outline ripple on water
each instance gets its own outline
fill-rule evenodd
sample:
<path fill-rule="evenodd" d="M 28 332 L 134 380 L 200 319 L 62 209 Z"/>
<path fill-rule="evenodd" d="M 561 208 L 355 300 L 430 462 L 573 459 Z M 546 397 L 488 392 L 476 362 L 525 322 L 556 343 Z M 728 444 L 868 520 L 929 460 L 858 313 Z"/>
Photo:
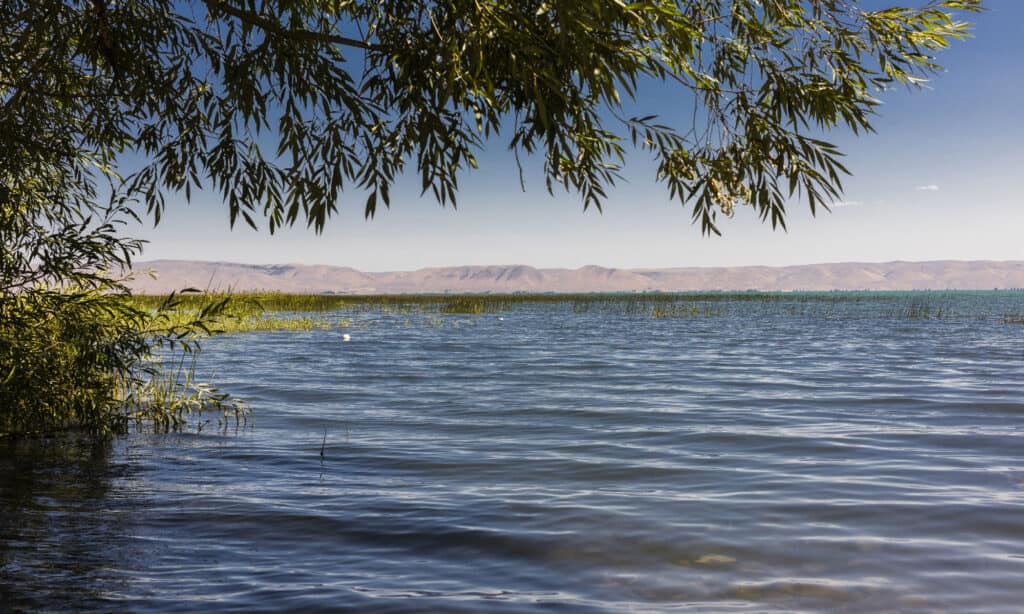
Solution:
<path fill-rule="evenodd" d="M 345 345 L 338 331 L 211 338 L 203 351 L 216 365 L 219 386 L 245 398 L 256 408 L 254 426 L 232 434 L 132 435 L 100 451 L 65 445 L 4 449 L 0 461 L 0 599 L 18 609 L 176 610 L 206 607 L 228 610 L 532 611 L 551 607 L 571 611 L 658 610 L 887 610 L 1014 611 L 1024 594 L 1024 468 L 1021 461 L 1024 407 L 1024 337 L 1016 327 L 994 328 L 988 320 L 913 321 L 878 318 L 866 298 L 850 305 L 828 303 L 828 318 L 751 317 L 742 305 L 720 316 L 652 319 L 606 312 L 571 313 L 568 308 L 525 306 L 498 317 L 444 317 L 440 325 L 362 313 Z"/>

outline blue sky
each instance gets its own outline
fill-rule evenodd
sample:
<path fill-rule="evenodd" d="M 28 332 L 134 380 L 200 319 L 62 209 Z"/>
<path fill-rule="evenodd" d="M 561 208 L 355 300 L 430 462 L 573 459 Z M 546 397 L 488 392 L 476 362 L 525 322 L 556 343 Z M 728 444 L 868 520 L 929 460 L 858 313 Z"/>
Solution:
<path fill-rule="evenodd" d="M 804 203 L 789 206 L 788 233 L 761 223 L 754 212 L 745 208 L 721 224 L 722 237 L 705 237 L 691 221 L 689 209 L 670 199 L 664 187 L 653 180 L 652 167 L 636 155 L 625 169 L 626 180 L 611 191 L 603 212 L 583 209 L 577 196 L 561 193 L 549 196 L 540 177 L 527 178 L 527 192 L 521 192 L 514 160 L 501 146 L 483 153 L 481 169 L 463 178 L 458 210 L 440 207 L 429 197 L 419 198 L 414 179 L 397 187 L 389 210 L 381 209 L 373 220 L 363 220 L 363 199 L 356 195 L 342 205 L 321 236 L 301 226 L 271 235 L 240 227 L 229 230 L 227 208 L 212 194 L 199 194 L 188 207 L 172 197 L 160 226 L 131 227 L 130 232 L 148 241 L 142 260 L 169 258 L 262 263 L 332 264 L 376 271 L 470 264 L 527 264 L 539 267 L 576 267 L 591 264 L 613 267 L 784 265 L 822 262 L 957 259 L 1024 259 L 1024 199 L 1020 183 L 1024 170 L 1024 1 L 988 0 L 989 12 L 972 16 L 974 38 L 956 44 L 938 58 L 946 69 L 920 91 L 888 91 L 874 124 L 878 134 L 856 137 L 841 132 L 828 135 L 847 154 L 846 165 L 854 174 L 844 181 L 845 193 L 838 206 L 813 218 Z M 646 92 L 641 104 L 671 110 L 670 91 Z"/>

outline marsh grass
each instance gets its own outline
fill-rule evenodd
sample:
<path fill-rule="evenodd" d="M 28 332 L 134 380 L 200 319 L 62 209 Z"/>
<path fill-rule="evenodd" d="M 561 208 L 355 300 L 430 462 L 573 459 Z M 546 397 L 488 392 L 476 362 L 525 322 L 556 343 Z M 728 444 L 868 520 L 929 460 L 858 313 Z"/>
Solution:
<path fill-rule="evenodd" d="M 115 394 L 121 403 L 121 431 L 133 427 L 139 431 L 150 429 L 155 432 L 167 432 L 184 430 L 193 425 L 200 432 L 209 421 L 203 418 L 208 415 L 216 416 L 219 429 L 225 430 L 230 426 L 244 426 L 248 421 L 252 411 L 245 402 L 219 390 L 210 383 L 197 381 L 196 373 L 200 351 L 193 350 L 172 352 L 161 358 L 153 358 L 132 377 L 120 380 Z"/>
<path fill-rule="evenodd" d="M 266 331 L 273 330 L 309 330 L 333 326 L 317 315 L 331 312 L 345 316 L 336 326 L 352 326 L 358 314 L 411 315 L 424 314 L 428 326 L 437 327 L 444 321 L 439 318 L 455 315 L 475 316 L 505 312 L 526 306 L 553 306 L 581 314 L 627 315 L 657 319 L 678 318 L 713 318 L 739 316 L 753 318 L 782 317 L 807 319 L 872 318 L 891 320 L 933 320 L 983 316 L 970 311 L 957 312 L 960 298 L 972 292 L 749 292 L 521 294 L 482 294 L 310 295 L 275 293 L 212 294 L 185 298 L 180 307 L 183 319 L 205 308 L 212 301 L 229 300 L 237 305 L 228 311 L 234 319 L 225 319 L 216 332 Z M 161 296 L 141 296 L 133 298 L 139 306 L 160 304 Z M 1024 299 L 1024 291 L 999 291 L 998 296 Z M 1001 316 L 1006 323 L 1017 323 L 1022 317 L 1018 311 Z"/>
<path fill-rule="evenodd" d="M 200 310 L 213 303 L 228 300 L 231 304 L 230 312 L 235 315 L 257 316 L 270 312 L 294 312 L 311 313 L 333 311 L 342 308 L 351 301 L 349 297 L 336 295 L 292 294 L 267 292 L 253 293 L 238 293 L 230 292 L 213 292 L 191 293 L 180 296 L 177 308 L 183 310 Z M 132 299 L 138 307 L 154 309 L 159 307 L 168 295 L 134 295 Z"/>
<path fill-rule="evenodd" d="M 332 326 L 326 319 L 308 314 L 327 310 L 327 303 L 310 299 L 316 299 L 317 295 L 277 295 L 214 293 L 190 293 L 174 297 L 173 303 L 168 306 L 169 295 L 139 295 L 131 297 L 134 308 L 160 311 L 163 325 L 169 328 L 189 325 L 199 320 L 205 324 L 196 330 L 208 334 L 278 331 L 282 330 L 303 331 L 328 328 Z M 348 321 L 337 324 L 341 326 L 351 325 Z M 264 303 L 272 305 L 274 309 L 268 309 Z"/>
<path fill-rule="evenodd" d="M 783 293 L 659 293 L 637 294 L 610 293 L 544 294 L 464 294 L 314 295 L 275 293 L 209 293 L 181 297 L 178 309 L 200 311 L 214 301 L 229 300 L 239 305 L 230 310 L 235 315 L 255 315 L 280 312 L 307 313 L 338 311 L 353 313 L 383 313 L 398 314 L 431 313 L 474 315 L 507 311 L 523 305 L 571 305 L 573 312 L 584 313 L 594 310 L 603 310 L 626 314 L 650 315 L 655 307 L 669 305 L 662 313 L 683 315 L 683 310 L 676 304 L 685 303 L 688 311 L 692 304 L 741 302 L 770 304 L 793 301 L 795 295 Z M 132 298 L 138 307 L 156 308 L 165 299 L 166 295 L 139 295 Z M 720 309 L 712 312 L 725 313 Z"/>
<path fill-rule="evenodd" d="M 463 314 L 476 315 L 495 312 L 502 310 L 498 304 L 466 296 L 468 297 L 460 297 L 454 300 L 447 302 L 440 306 L 439 310 L 441 313 L 454 314 Z"/>
<path fill-rule="evenodd" d="M 297 315 L 290 317 L 248 316 L 227 318 L 216 323 L 213 333 L 265 332 L 286 330 L 295 331 L 306 331 L 331 328 L 333 324 L 321 318 Z"/>
<path fill-rule="evenodd" d="M 712 317 L 721 317 L 725 310 L 720 306 L 711 307 L 706 305 L 702 306 L 691 303 L 685 303 L 681 304 L 669 304 L 652 307 L 651 316 L 655 318 L 682 317 L 694 318 L 701 317 L 709 318 Z"/>
<path fill-rule="evenodd" d="M 926 300 L 913 300 L 906 309 L 904 317 L 910 320 L 920 320 L 941 319 L 943 316 L 943 306 L 940 304 L 934 305 L 930 302 Z"/>

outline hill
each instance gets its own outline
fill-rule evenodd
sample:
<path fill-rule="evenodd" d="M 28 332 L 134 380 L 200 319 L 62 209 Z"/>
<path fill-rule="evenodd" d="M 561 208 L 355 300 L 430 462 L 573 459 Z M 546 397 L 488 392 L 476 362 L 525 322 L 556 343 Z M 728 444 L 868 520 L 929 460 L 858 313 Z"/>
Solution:
<path fill-rule="evenodd" d="M 130 285 L 136 292 L 152 294 L 190 287 L 218 290 L 364 294 L 419 293 L 454 293 L 695 291 L 900 290 L 979 290 L 1024 288 L 1024 261 L 943 261 L 871 263 L 836 263 L 778 267 L 753 266 L 739 267 L 701 267 L 650 269 L 621 269 L 587 266 L 577 269 L 540 269 L 524 265 L 465 266 L 421 269 L 415 271 L 370 273 L 347 267 L 293 264 L 265 265 L 175 260 L 159 260 L 137 263 L 137 277 Z M 140 273 L 154 271 L 156 278 Z"/>

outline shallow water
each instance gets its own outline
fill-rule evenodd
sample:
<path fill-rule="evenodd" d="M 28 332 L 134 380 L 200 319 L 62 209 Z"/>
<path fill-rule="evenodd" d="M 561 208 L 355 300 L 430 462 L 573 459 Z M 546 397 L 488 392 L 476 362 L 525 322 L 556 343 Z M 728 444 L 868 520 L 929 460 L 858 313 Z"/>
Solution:
<path fill-rule="evenodd" d="M 352 319 L 350 328 L 227 336 L 207 340 L 203 355 L 220 387 L 246 399 L 257 412 L 251 426 L 226 433 L 132 434 L 100 447 L 64 440 L 0 447 L 0 609 L 179 611 L 183 609 L 255 610 L 500 611 L 826 610 L 831 611 L 1015 611 L 1024 597 L 1024 325 L 1003 323 L 1000 314 L 1024 312 L 1024 294 L 944 295 L 942 319 L 905 317 L 908 296 L 811 297 L 764 304 L 725 301 L 703 306 L 696 317 L 651 318 L 607 305 L 587 310 L 568 304 L 527 305 L 479 316 L 365 312 L 329 316 Z"/>

